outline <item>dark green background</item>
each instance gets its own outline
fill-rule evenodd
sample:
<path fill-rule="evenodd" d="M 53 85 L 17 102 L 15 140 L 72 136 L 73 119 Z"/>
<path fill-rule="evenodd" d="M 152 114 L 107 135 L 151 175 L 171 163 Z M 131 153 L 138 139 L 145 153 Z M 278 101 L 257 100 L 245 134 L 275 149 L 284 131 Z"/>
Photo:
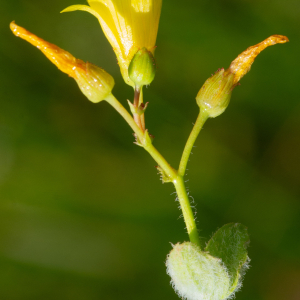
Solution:
<path fill-rule="evenodd" d="M 0 57 L 0 298 L 4 300 L 60 300 L 179 299 L 172 290 L 165 270 L 164 261 L 172 243 L 182 242 L 188 239 L 171 183 L 162 185 L 158 178 L 154 162 L 144 150 L 134 145 L 131 129 L 107 103 L 91 104 L 81 93 L 73 80 L 59 71 L 39 51 L 10 32 L 8 23 L 13 20 L 30 31 L 70 52 L 75 56 L 101 66 L 116 78 L 114 93 L 124 105 L 133 95 L 132 89 L 123 83 L 114 54 L 95 18 L 84 12 L 59 14 L 59 11 L 72 4 L 84 4 L 84 0 L 54 0 L 50 1 L 28 0 L 1 0 L 0 21 L 1 38 Z M 220 67 L 227 67 L 240 52 L 274 34 L 282 34 L 289 37 L 290 43 L 267 48 L 256 60 L 251 71 L 234 91 L 230 105 L 222 116 L 208 121 L 196 144 L 188 168 L 187 183 L 197 209 L 197 220 L 203 242 L 207 240 L 217 228 L 228 222 L 240 222 L 248 227 L 251 240 L 249 251 L 252 265 L 244 280 L 244 287 L 237 295 L 238 300 L 295 300 L 300 299 L 300 105 L 299 101 L 300 39 L 300 0 L 194 0 L 186 1 L 164 0 L 157 42 L 157 74 L 154 82 L 145 91 L 145 100 L 150 102 L 146 115 L 147 127 L 155 137 L 155 145 L 173 166 L 177 167 L 183 147 L 198 113 L 195 97 L 203 82 Z"/>

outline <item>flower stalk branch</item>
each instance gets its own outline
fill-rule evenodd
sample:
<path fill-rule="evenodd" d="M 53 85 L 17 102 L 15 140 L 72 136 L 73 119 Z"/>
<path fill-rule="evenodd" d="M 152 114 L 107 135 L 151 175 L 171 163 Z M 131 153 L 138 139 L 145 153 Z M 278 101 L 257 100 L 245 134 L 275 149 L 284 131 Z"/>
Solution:
<path fill-rule="evenodd" d="M 130 114 L 124 107 L 113 95 L 114 94 L 110 94 L 105 100 L 119 113 L 128 124 L 134 132 L 136 136 L 139 141 L 143 141 L 144 137 L 144 133 L 135 121 Z"/>
<path fill-rule="evenodd" d="M 148 135 L 147 130 L 144 134 L 129 113 L 119 101 L 111 94 L 106 99 L 107 102 L 115 108 L 118 113 L 122 116 L 135 133 L 139 141 L 141 146 L 148 152 L 168 177 L 175 187 L 180 205 L 183 215 L 186 226 L 187 231 L 191 242 L 194 243 L 200 247 L 200 241 L 196 225 L 194 216 L 184 182 L 183 176 L 179 175 L 177 171 L 171 167 L 167 161 L 153 145 L 151 140 Z M 188 151 L 186 148 L 186 155 L 188 158 Z M 190 140 L 189 145 L 193 142 Z M 195 130 L 195 136 L 196 134 L 196 128 Z M 195 140 L 197 136 L 193 139 Z"/>
<path fill-rule="evenodd" d="M 180 207 L 182 211 L 184 220 L 186 225 L 187 232 L 189 236 L 190 242 L 195 244 L 200 247 L 200 241 L 194 215 L 189 199 L 184 182 L 184 180 L 182 176 L 178 175 L 176 179 L 174 180 L 173 181 L 177 194 L 179 203 L 180 203 Z"/>
<path fill-rule="evenodd" d="M 199 114 L 192 130 L 185 146 L 180 162 L 178 172 L 179 175 L 183 177 L 185 174 L 187 165 L 192 149 L 197 138 L 204 124 L 208 118 L 209 116 L 205 110 L 199 112 Z"/>

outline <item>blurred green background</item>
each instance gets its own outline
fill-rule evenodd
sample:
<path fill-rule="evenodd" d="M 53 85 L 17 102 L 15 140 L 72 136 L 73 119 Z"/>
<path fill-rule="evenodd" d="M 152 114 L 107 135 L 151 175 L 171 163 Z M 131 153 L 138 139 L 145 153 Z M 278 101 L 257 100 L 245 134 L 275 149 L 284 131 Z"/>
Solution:
<path fill-rule="evenodd" d="M 171 288 L 164 264 L 172 243 L 182 242 L 188 239 L 171 183 L 161 185 L 153 160 L 140 148 L 134 145 L 131 129 L 107 103 L 91 104 L 80 92 L 74 81 L 59 71 L 36 49 L 10 32 L 9 23 L 13 20 L 30 31 L 70 52 L 77 57 L 103 67 L 116 79 L 114 93 L 124 105 L 133 95 L 131 88 L 123 83 L 114 54 L 95 18 L 84 12 L 58 14 L 61 10 L 72 4 L 84 4 L 84 0 L 54 0 L 50 1 L 28 0 L 1 0 L 0 21 L 1 44 L 0 54 L 0 298 L 4 300 L 56 300 L 179 299 Z M 145 100 L 150 102 L 146 115 L 147 127 L 155 137 L 155 145 L 173 166 L 177 167 L 183 147 L 198 113 L 195 97 L 203 82 L 220 67 L 227 67 L 240 52 L 274 34 L 281 34 L 289 37 L 291 43 L 269 47 L 257 57 L 251 71 L 234 91 L 230 105 L 222 116 L 208 121 L 198 139 L 188 166 L 187 184 L 195 202 L 198 226 L 204 243 L 222 225 L 229 222 L 240 222 L 248 227 L 251 240 L 249 251 L 252 266 L 245 277 L 243 290 L 236 295 L 238 300 L 300 300 L 300 105 L 299 101 L 300 5 L 299 0 L 196 0 L 184 1 L 164 0 L 156 50 L 158 70 L 155 80 L 145 91 Z"/>

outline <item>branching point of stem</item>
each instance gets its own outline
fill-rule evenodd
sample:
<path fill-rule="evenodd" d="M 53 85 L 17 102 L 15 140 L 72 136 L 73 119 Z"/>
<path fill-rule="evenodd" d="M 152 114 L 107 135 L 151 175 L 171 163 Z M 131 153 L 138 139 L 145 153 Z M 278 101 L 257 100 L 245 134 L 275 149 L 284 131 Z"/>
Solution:
<path fill-rule="evenodd" d="M 189 199 L 184 183 L 183 176 L 179 174 L 176 170 L 172 168 L 166 160 L 153 145 L 151 140 L 149 136 L 147 136 L 147 131 L 143 132 L 126 109 L 124 107 L 111 93 L 105 100 L 114 107 L 120 114 L 134 131 L 137 137 L 140 141 L 143 148 L 149 153 L 159 166 L 163 170 L 165 174 L 173 183 L 175 187 L 180 204 L 183 214 L 184 219 L 189 236 L 191 242 L 198 245 L 200 248 L 200 242 L 196 225 L 192 209 L 190 204 Z M 193 130 L 195 135 L 197 136 L 195 127 L 197 128 L 199 127 L 198 123 L 201 125 L 198 131 L 199 132 L 206 119 L 198 122 L 198 118 Z M 192 147 L 196 137 L 192 140 L 190 135 L 187 145 L 190 145 L 190 149 Z M 184 156 L 187 162 L 189 153 L 187 151 L 188 155 Z"/>

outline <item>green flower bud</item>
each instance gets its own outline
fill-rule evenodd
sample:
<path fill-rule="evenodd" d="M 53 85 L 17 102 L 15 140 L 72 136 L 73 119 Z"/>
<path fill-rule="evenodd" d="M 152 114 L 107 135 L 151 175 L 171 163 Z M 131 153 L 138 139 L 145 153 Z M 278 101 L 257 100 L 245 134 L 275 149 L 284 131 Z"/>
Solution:
<path fill-rule="evenodd" d="M 209 117 L 213 118 L 218 116 L 224 112 L 227 107 L 229 103 L 233 87 L 234 87 L 234 75 L 230 71 L 226 71 L 223 69 L 219 69 L 213 76 L 206 80 L 206 81 L 198 93 L 196 99 L 198 105 L 201 111 L 205 111 Z"/>
<path fill-rule="evenodd" d="M 94 65 L 87 62 L 83 69 L 82 67 L 75 70 L 76 75 L 74 78 L 78 84 L 79 87 L 83 94 L 93 103 L 97 103 L 105 99 L 111 92 L 114 86 L 114 81 L 113 77 L 104 70 Z"/>
<path fill-rule="evenodd" d="M 230 287 L 230 278 L 224 265 L 222 264 L 221 259 L 216 258 L 204 252 L 196 245 L 190 242 L 186 242 L 182 244 L 176 244 L 168 256 L 166 264 L 167 266 L 167 272 L 170 276 L 172 280 L 171 281 L 173 287 L 179 296 L 188 300 L 219 300 L 227 298 Z"/>
<path fill-rule="evenodd" d="M 145 48 L 142 48 L 135 54 L 129 65 L 128 71 L 129 77 L 135 84 L 135 86 L 139 88 L 145 85 L 149 85 L 153 80 L 154 79 L 156 70 L 154 57 L 153 57 L 152 53 Z"/>

